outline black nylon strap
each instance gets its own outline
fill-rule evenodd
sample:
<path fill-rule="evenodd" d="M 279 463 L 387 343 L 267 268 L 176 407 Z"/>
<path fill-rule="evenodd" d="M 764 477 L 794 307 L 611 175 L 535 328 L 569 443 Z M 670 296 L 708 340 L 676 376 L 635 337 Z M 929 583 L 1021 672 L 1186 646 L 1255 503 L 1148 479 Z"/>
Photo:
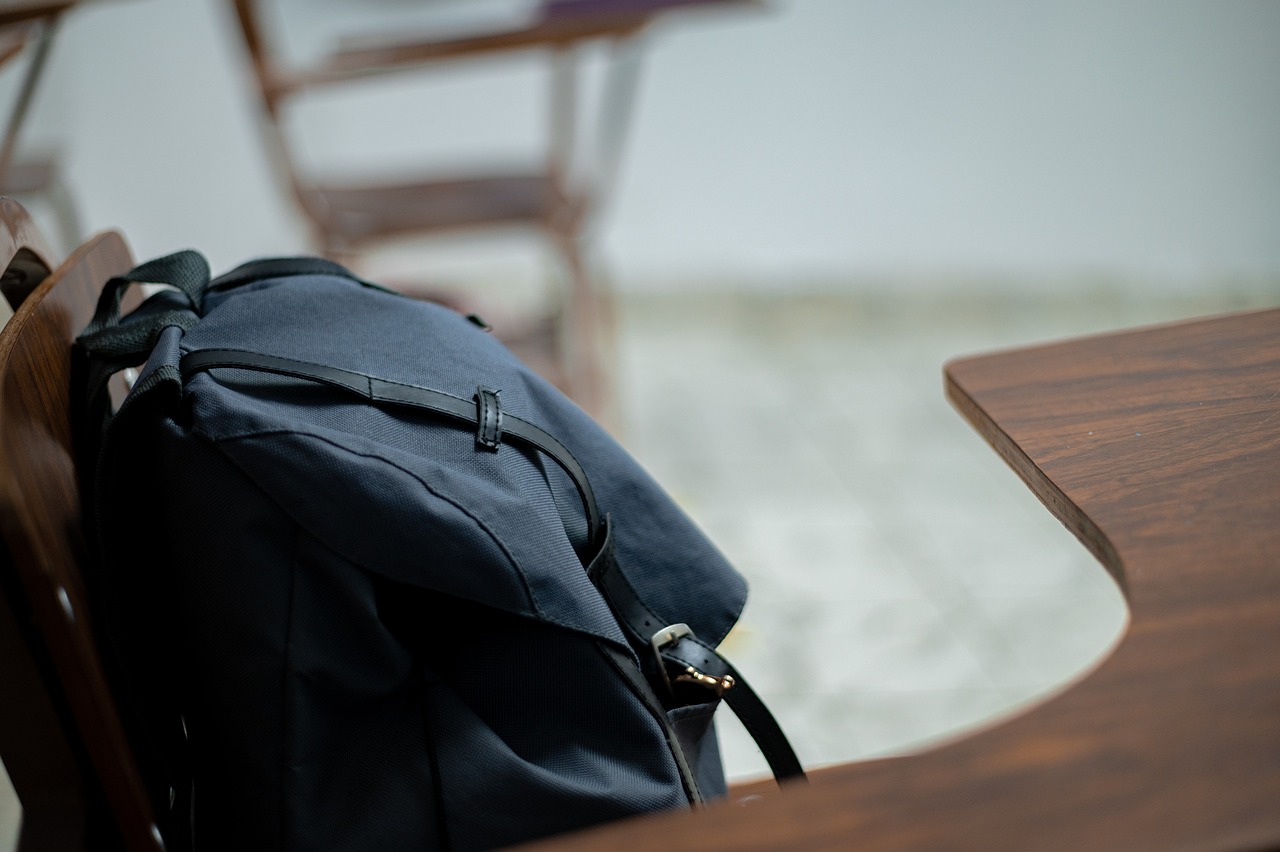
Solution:
<path fill-rule="evenodd" d="M 767 707 L 736 669 L 714 649 L 699 640 L 691 633 L 662 648 L 660 652 L 661 659 L 671 666 L 677 676 L 689 668 L 723 682 L 731 676 L 733 685 L 723 691 L 723 698 L 757 744 L 776 778 L 780 781 L 797 778 L 805 778 L 804 770 L 781 728 Z"/>
<path fill-rule="evenodd" d="M 778 781 L 805 777 L 802 766 L 780 726 L 767 707 L 738 671 L 713 648 L 689 632 L 659 650 L 660 664 L 667 667 L 669 677 L 684 674 L 688 668 L 723 683 L 729 676 L 734 684 L 723 691 L 723 698 L 757 744 Z M 589 569 L 589 576 L 606 599 L 618 620 L 641 647 L 649 645 L 653 636 L 671 624 L 647 607 L 623 574 L 611 552 L 612 538 L 606 538 L 602 552 Z"/>
<path fill-rule="evenodd" d="M 124 295 L 132 284 L 164 284 L 175 288 L 185 295 L 192 309 L 198 309 L 204 292 L 209 285 L 210 273 L 207 261 L 199 252 L 185 250 L 141 264 L 123 275 L 110 279 L 100 295 L 93 319 L 81 334 L 81 340 L 100 336 L 100 332 L 116 327 L 120 318 L 120 307 Z"/>
<path fill-rule="evenodd" d="M 180 368 L 184 382 L 198 372 L 219 368 L 235 368 L 295 377 L 341 389 L 374 403 L 403 406 L 435 413 L 476 428 L 478 432 L 487 425 L 477 419 L 477 402 L 418 386 L 384 380 L 370 375 L 324 365 L 239 350 L 209 349 L 189 353 L 182 358 Z M 598 542 L 601 524 L 597 504 L 585 472 L 571 452 L 556 438 L 536 425 L 504 411 L 501 420 L 501 436 L 526 445 L 548 456 L 567 473 L 577 489 L 587 515 L 589 547 Z"/>
<path fill-rule="evenodd" d="M 209 286 L 210 290 L 227 290 L 262 279 L 291 277 L 302 275 L 330 275 L 348 278 L 359 283 L 368 284 L 341 265 L 323 258 L 315 257 L 287 257 L 283 258 L 268 258 L 243 264 L 235 269 L 218 277 Z"/>
<path fill-rule="evenodd" d="M 142 361 L 154 346 L 160 331 L 169 326 L 178 326 L 185 331 L 194 326 L 200 318 L 191 310 L 174 310 L 152 314 L 146 323 L 122 323 L 91 332 L 87 329 L 77 339 L 78 344 L 93 355 L 111 359 L 125 359 L 127 366 L 133 366 Z"/>

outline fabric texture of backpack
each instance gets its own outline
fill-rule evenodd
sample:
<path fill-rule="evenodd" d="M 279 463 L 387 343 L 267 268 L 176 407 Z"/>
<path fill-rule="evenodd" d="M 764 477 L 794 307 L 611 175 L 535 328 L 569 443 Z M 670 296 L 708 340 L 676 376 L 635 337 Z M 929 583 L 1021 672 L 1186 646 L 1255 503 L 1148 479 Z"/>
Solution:
<path fill-rule="evenodd" d="M 804 775 L 769 711 L 716 650 L 745 603 L 746 583 L 637 463 L 595 422 L 517 359 L 472 318 L 365 283 L 335 264 L 313 258 L 257 260 L 211 282 L 203 257 L 186 251 L 148 263 L 107 284 L 94 320 L 82 335 L 87 539 L 96 546 L 89 579 L 121 706 L 170 850 L 400 850 L 493 848 L 650 811 L 693 806 L 726 793 L 712 714 L 723 700 L 738 714 L 780 779 Z M 110 374 L 146 362 L 115 412 L 105 392 Z M 121 320 L 120 297 L 134 283 L 168 284 Z"/>

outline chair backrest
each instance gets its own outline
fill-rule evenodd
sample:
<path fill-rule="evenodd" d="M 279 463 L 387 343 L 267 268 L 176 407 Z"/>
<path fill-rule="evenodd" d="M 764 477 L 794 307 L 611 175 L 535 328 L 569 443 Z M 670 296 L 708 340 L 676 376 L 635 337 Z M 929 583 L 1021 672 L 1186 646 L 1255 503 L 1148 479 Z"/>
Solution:
<path fill-rule="evenodd" d="M 117 831 L 126 850 L 162 850 L 145 792 L 106 681 L 96 645 L 82 575 L 81 505 L 72 432 L 72 342 L 91 317 L 103 283 L 133 266 L 130 252 L 118 233 L 99 235 L 78 248 L 55 270 L 26 212 L 16 202 L 0 198 L 0 265 L 5 271 L 0 287 L 16 311 L 0 333 L 0 607 L 0 754 L 24 809 L 20 851 L 103 848 L 102 832 Z"/>

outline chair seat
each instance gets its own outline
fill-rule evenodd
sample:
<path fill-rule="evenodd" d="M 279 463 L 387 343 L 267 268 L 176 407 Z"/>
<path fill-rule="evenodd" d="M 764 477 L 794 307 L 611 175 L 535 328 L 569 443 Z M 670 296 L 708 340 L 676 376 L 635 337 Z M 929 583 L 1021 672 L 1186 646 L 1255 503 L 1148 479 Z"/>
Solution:
<path fill-rule="evenodd" d="M 315 214 L 330 243 L 350 248 L 377 239 L 425 232 L 468 228 L 480 225 L 547 225 L 569 208 L 569 201 L 547 175 L 514 174 L 495 177 L 449 179 L 409 183 L 399 182 L 382 185 L 316 185 L 299 193 L 304 205 Z"/>
<path fill-rule="evenodd" d="M 7 195 L 22 195 L 39 193 L 48 189 L 56 182 L 57 164 L 52 156 L 41 156 L 29 159 L 23 158 L 11 164 L 7 173 L 0 177 L 0 193 Z"/>

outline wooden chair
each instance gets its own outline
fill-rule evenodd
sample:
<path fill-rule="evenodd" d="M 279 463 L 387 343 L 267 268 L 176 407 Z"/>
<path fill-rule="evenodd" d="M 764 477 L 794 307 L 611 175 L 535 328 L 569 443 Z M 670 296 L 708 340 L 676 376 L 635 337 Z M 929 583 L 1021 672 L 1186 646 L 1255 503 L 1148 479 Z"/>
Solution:
<path fill-rule="evenodd" d="M 71 422 L 72 341 L 91 316 L 103 283 L 134 265 L 122 237 L 111 232 L 89 240 L 56 268 L 24 209 L 11 200 L 0 198 L 0 257 L 4 271 L 0 289 L 15 311 L 0 335 L 0 605 L 0 755 L 23 807 L 19 852 L 103 849 L 155 852 L 163 847 L 97 653 L 82 573 L 81 507 Z"/>
<path fill-rule="evenodd" d="M 406 38 L 400 34 L 391 41 L 347 40 L 333 55 L 309 68 L 293 69 L 280 57 L 264 24 L 260 0 L 233 0 L 264 106 L 265 129 L 274 158 L 287 175 L 299 208 L 312 226 L 320 251 L 340 261 L 393 238 L 481 229 L 520 228 L 546 238 L 560 259 L 568 282 L 543 323 L 536 321 L 507 340 L 518 352 L 589 410 L 600 415 L 605 405 L 604 362 L 610 336 L 611 299 L 607 290 L 590 272 L 583 248 L 586 229 L 612 177 L 632 98 L 637 67 L 631 39 L 660 13 L 681 6 L 743 4 L 736 0 L 547 0 L 533 19 L 504 30 L 450 38 Z M 506 53 L 516 50 L 542 50 L 550 60 L 552 78 L 550 146 L 542 168 L 462 176 L 412 176 L 382 184 L 342 184 L 300 173 L 280 123 L 290 99 L 319 88 L 448 60 Z M 583 180 L 570 165 L 575 139 L 576 46 L 589 39 L 610 41 L 617 57 L 606 85 L 599 132 L 601 144 L 590 178 Z"/>
<path fill-rule="evenodd" d="M 63 180 L 55 155 L 45 151 L 19 156 L 18 145 L 21 133 L 46 65 L 56 31 L 63 15 L 75 4 L 75 0 L 22 0 L 0 4 L 0 69 L 27 56 L 26 66 L 22 69 L 6 122 L 0 135 L 0 194 L 25 198 L 42 198 L 56 217 L 62 240 L 68 248 L 80 240 L 80 226 L 76 208 Z"/>

